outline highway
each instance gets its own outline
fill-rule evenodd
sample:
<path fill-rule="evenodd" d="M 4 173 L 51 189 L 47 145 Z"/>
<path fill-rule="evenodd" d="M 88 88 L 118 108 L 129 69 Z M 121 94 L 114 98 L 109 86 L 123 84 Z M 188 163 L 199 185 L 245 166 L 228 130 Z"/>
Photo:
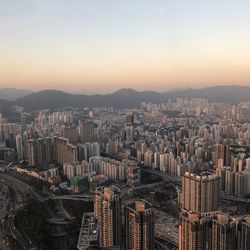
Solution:
<path fill-rule="evenodd" d="M 0 200 L 0 249 L 7 249 L 8 247 L 7 243 L 8 243 L 6 239 L 4 223 L 8 213 L 10 201 L 10 196 L 9 187 L 4 184 L 3 180 L 0 180 L 0 195 L 1 193 Z"/>
<path fill-rule="evenodd" d="M 62 204 L 57 207 L 58 214 L 55 213 L 49 206 L 47 201 L 54 196 L 48 191 L 46 186 L 42 183 L 37 182 L 37 180 L 32 177 L 16 173 L 12 171 L 6 173 L 2 172 L 0 174 L 0 185 L 2 190 L 5 190 L 3 193 L 4 201 L 3 200 L 4 207 L 1 206 L 1 219 L 3 219 L 4 225 L 3 230 L 4 235 L 12 235 L 13 239 L 15 239 L 19 246 L 21 250 L 26 250 L 37 249 L 33 246 L 31 241 L 26 233 L 22 231 L 22 235 L 15 226 L 14 223 L 15 216 L 19 209 L 21 209 L 27 205 L 31 201 L 37 200 L 41 202 L 41 204 L 45 210 L 48 218 L 48 222 L 50 222 L 51 227 L 50 233 L 53 237 L 53 243 L 56 249 L 64 250 L 66 245 L 65 237 L 60 237 L 66 235 L 63 225 L 70 223 L 74 218 L 63 208 Z M 8 249 L 7 246 L 0 245 L 0 249 Z M 57 215 L 64 217 L 67 220 L 60 219 Z M 45 193 L 49 195 L 46 198 L 42 196 Z M 81 199 L 78 197 L 74 197 L 74 199 Z M 9 189 L 6 191 L 6 187 Z"/>
<path fill-rule="evenodd" d="M 18 244 L 21 249 L 35 249 L 31 242 L 27 235 L 22 235 L 17 229 L 14 224 L 14 221 L 16 213 L 23 205 L 25 203 L 29 201 L 30 193 L 29 195 L 30 190 L 26 186 L 12 180 L 10 177 L 3 173 L 0 173 L 0 185 L 7 188 L 8 192 L 7 199 L 5 199 L 3 207 L 1 209 L 1 219 L 3 226 L 1 233 L 3 235 L 11 235 L 16 240 Z M 1 241 L 1 245 L 2 249 L 8 249 L 7 241 L 3 247 L 3 241 Z"/>
<path fill-rule="evenodd" d="M 156 236 L 155 239 L 155 244 L 158 250 L 176 250 L 178 249 L 178 245 L 173 242 L 170 239 L 170 241 L 166 239 L 161 238 Z"/>
<path fill-rule="evenodd" d="M 0 209 L 0 218 L 4 223 L 4 229 L 0 227 L 0 235 L 3 235 L 2 232 L 11 234 L 18 243 L 21 249 L 35 249 L 28 236 L 20 233 L 15 226 L 14 223 L 15 214 L 27 204 L 30 200 L 36 200 L 40 202 L 46 211 L 48 219 L 47 220 L 51 226 L 51 230 L 50 234 L 55 238 L 54 243 L 57 247 L 55 249 L 65 250 L 65 239 L 66 233 L 64 229 L 64 226 L 74 219 L 64 208 L 60 200 L 81 200 L 92 201 L 94 197 L 93 195 L 68 195 L 56 196 L 51 193 L 47 184 L 32 177 L 24 174 L 17 173 L 11 170 L 6 173 L 0 172 L 0 190 L 1 194 L 0 199 L 1 204 Z M 181 186 L 181 177 L 172 175 L 171 174 L 147 168 L 143 168 L 142 171 L 161 177 L 163 181 L 158 182 L 147 185 L 142 185 L 134 188 L 136 189 L 140 189 L 145 187 L 152 188 L 165 182 L 171 182 L 176 185 Z M 167 235 L 163 230 L 157 230 L 156 238 L 157 238 L 156 242 L 159 249 L 175 249 L 178 244 L 175 239 L 171 239 L 171 235 Z M 234 197 L 221 193 L 221 199 L 236 202 L 249 203 L 249 200 Z M 57 213 L 50 208 L 48 204 L 48 200 L 58 200 Z M 177 213 L 180 209 L 175 200 L 171 200 L 169 204 Z M 9 249 L 3 245 L 4 239 L 0 238 L 0 249 Z M 121 188 L 123 192 L 127 192 L 127 187 Z"/>
<path fill-rule="evenodd" d="M 234 202 L 243 203 L 250 204 L 250 199 L 246 199 L 238 197 L 236 197 L 232 195 L 226 194 L 223 192 L 221 192 L 220 197 L 221 200 L 229 201 Z"/>

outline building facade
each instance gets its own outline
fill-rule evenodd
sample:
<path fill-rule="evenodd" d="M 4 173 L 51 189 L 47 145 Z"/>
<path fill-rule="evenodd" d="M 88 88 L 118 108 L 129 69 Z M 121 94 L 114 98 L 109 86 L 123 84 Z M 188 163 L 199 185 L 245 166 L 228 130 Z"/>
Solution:
<path fill-rule="evenodd" d="M 130 203 L 125 206 L 125 217 L 126 239 L 126 250 L 154 250 L 154 236 L 155 216 L 154 211 L 151 204 L 144 200 L 138 200 Z"/>
<path fill-rule="evenodd" d="M 194 211 L 203 213 L 213 211 L 217 211 L 220 206 L 220 177 L 213 173 L 207 172 L 202 172 L 200 175 L 186 172 L 182 178 L 182 190 L 180 200 L 183 209 L 190 211 Z"/>
<path fill-rule="evenodd" d="M 99 223 L 99 243 L 101 247 L 119 246 L 121 239 L 121 225 L 122 221 L 121 208 L 121 197 L 120 190 L 114 186 L 108 187 L 99 187 L 96 189 L 94 205 L 94 211 Z"/>

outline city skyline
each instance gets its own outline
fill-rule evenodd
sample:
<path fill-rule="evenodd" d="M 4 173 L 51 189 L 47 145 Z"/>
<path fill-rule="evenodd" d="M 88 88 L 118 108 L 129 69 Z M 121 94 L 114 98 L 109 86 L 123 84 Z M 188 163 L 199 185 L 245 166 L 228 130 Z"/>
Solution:
<path fill-rule="evenodd" d="M 187 2 L 181 1 L 128 1 L 124 2 L 118 1 L 73 1 L 22 1 L 24 2 L 0 0 L 0 22 L 1 46 L 0 69 L 2 73 L 0 77 L 0 87 L 28 88 L 36 91 L 43 89 L 59 89 L 65 91 L 83 91 L 91 93 L 106 93 L 125 87 L 141 90 L 153 89 L 159 91 L 164 91 L 177 87 L 189 87 L 198 88 L 215 85 L 230 85 L 234 84 L 245 85 L 250 85 L 250 74 L 249 70 L 250 62 L 250 17 L 248 13 L 250 1 L 219 1 L 202 2 L 195 0 Z"/>
<path fill-rule="evenodd" d="M 135 250 L 168 249 L 181 250 L 211 250 L 226 249 L 249 250 L 250 234 L 250 107 L 248 87 L 242 92 L 247 94 L 245 101 L 238 101 L 233 104 L 222 102 L 222 96 L 214 101 L 204 98 L 175 98 L 165 97 L 161 100 L 161 95 L 157 94 L 155 101 L 141 99 L 127 108 L 129 91 L 125 91 L 125 102 L 115 106 L 122 95 L 112 100 L 108 94 L 103 103 L 90 106 L 91 98 L 86 100 L 80 98 L 79 103 L 75 103 L 76 95 L 72 99 L 63 94 L 62 103 L 58 106 L 53 106 L 58 102 L 55 97 L 49 98 L 51 91 L 46 91 L 41 95 L 36 93 L 22 99 L 26 102 L 1 109 L 0 116 L 0 222 L 0 248 L 8 250 L 19 249 L 48 249 L 59 250 L 101 248 Z M 228 96 L 241 93 L 237 85 Z M 45 106 L 39 99 L 53 105 Z M 207 88 L 206 93 L 212 93 Z"/>
<path fill-rule="evenodd" d="M 125 250 L 250 250 L 250 26 L 250 0 L 212 0 L 208 1 L 192 0 L 33 0 L 0 0 L 0 214 L 0 250 L 92 250 L 96 249 Z"/>

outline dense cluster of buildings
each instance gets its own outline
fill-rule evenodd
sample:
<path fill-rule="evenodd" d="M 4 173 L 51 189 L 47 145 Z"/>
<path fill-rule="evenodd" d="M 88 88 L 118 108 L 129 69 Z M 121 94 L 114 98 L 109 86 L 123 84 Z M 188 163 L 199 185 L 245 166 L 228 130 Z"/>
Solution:
<path fill-rule="evenodd" d="M 76 176 L 78 181 L 79 180 L 83 181 L 83 179 L 89 182 L 92 182 L 94 176 L 102 176 L 107 178 L 111 182 L 122 182 L 126 181 L 129 187 L 134 187 L 141 184 L 141 171 L 139 167 L 132 161 L 125 160 L 121 161 L 113 160 L 115 159 L 106 158 L 99 156 L 94 156 L 90 158 L 89 157 L 89 161 L 73 162 L 68 162 L 63 164 L 63 172 L 66 177 L 70 180 L 75 178 Z M 80 175 L 84 178 L 79 179 Z"/>
<path fill-rule="evenodd" d="M 122 210 L 121 202 L 122 198 L 119 189 L 108 185 L 113 184 L 131 189 L 141 184 L 141 169 L 149 169 L 153 172 L 160 170 L 161 174 L 182 178 L 182 187 L 177 196 L 182 208 L 179 226 L 179 250 L 226 249 L 234 249 L 245 250 L 249 249 L 249 215 L 234 217 L 223 212 L 220 200 L 220 195 L 226 196 L 236 200 L 248 200 L 250 195 L 250 103 L 246 102 L 235 105 L 224 103 L 211 103 L 207 99 L 191 98 L 177 98 L 160 104 L 142 103 L 140 107 L 128 110 L 109 107 L 86 107 L 81 109 L 69 108 L 64 111 L 50 112 L 49 110 L 39 111 L 34 121 L 28 124 L 22 119 L 20 124 L 10 123 L 1 118 L 0 125 L 0 160 L 8 162 L 16 161 L 29 171 L 34 171 L 42 167 L 44 176 L 46 172 L 50 178 L 57 174 L 67 180 L 73 192 L 95 191 L 95 212 L 83 217 L 81 234 L 88 238 L 88 243 L 79 240 L 78 245 L 83 247 L 95 245 L 102 247 L 118 247 L 124 243 L 127 249 L 154 249 L 154 212 L 151 204 L 143 200 L 136 200 L 132 202 L 127 202 Z M 58 169 L 54 173 L 51 169 Z"/>
<path fill-rule="evenodd" d="M 52 137 L 48 137 L 44 139 L 40 138 L 36 139 L 31 139 L 28 141 L 27 152 L 27 157 L 28 165 L 31 166 L 45 165 L 49 165 L 54 163 L 63 164 L 64 162 L 75 161 L 77 160 L 77 147 L 72 144 L 70 144 L 68 139 L 66 138 L 57 137 L 51 138 Z"/>
<path fill-rule="evenodd" d="M 51 164 L 63 164 L 66 162 L 71 162 L 78 161 L 87 160 L 91 157 L 100 155 L 100 147 L 97 142 L 91 143 L 88 142 L 84 144 L 79 143 L 75 145 L 71 144 L 69 138 L 53 136 L 55 137 L 50 137 L 34 139 L 27 139 L 27 133 L 24 133 L 22 137 L 19 133 L 16 137 L 16 142 L 17 156 L 19 161 L 26 160 L 29 166 L 39 166 L 43 165 L 47 166 Z"/>

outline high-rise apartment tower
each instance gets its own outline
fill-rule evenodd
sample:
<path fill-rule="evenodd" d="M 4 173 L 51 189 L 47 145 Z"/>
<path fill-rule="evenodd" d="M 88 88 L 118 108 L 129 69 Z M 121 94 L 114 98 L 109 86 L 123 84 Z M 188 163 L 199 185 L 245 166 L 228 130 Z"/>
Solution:
<path fill-rule="evenodd" d="M 94 207 L 95 214 L 98 220 L 99 228 L 99 243 L 101 247 L 119 246 L 121 237 L 121 225 L 122 221 L 121 212 L 121 197 L 120 190 L 114 186 L 108 187 L 100 187 L 96 189 Z"/>
<path fill-rule="evenodd" d="M 154 230 L 155 220 L 154 211 L 151 204 L 144 200 L 137 200 L 139 201 L 134 201 L 130 203 L 125 206 L 125 216 L 126 238 L 126 250 L 154 250 Z"/>

